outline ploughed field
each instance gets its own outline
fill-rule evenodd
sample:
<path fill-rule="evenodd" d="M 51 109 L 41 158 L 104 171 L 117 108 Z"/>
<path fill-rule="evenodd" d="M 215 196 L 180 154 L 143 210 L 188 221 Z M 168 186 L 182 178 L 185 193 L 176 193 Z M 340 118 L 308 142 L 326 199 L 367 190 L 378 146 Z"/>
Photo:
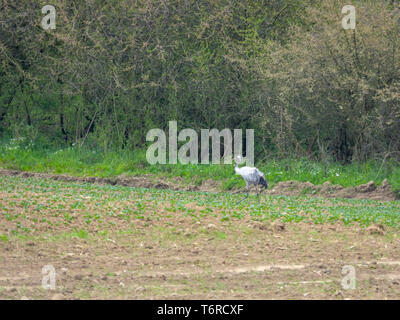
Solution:
<path fill-rule="evenodd" d="M 40 178 L 24 178 L 16 176 L 0 176 L 0 299 L 273 299 L 400 299 L 400 201 L 383 201 L 268 195 L 262 196 L 260 205 L 255 195 L 237 205 L 243 194 L 178 191 L 59 181 Z M 42 284 L 47 283 L 49 266 L 55 270 L 55 289 L 45 289 Z M 350 283 L 348 270 L 355 270 L 355 288 L 342 286 Z"/>

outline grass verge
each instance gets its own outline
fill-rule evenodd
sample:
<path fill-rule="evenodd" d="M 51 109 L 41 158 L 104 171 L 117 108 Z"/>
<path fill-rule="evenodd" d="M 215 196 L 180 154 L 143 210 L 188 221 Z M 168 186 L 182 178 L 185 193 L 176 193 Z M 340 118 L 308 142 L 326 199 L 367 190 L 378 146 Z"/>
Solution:
<path fill-rule="evenodd" d="M 199 185 L 204 181 L 209 179 L 223 181 L 223 190 L 229 190 L 243 185 L 243 181 L 233 174 L 233 165 L 216 165 L 190 164 L 186 165 L 178 164 L 151 165 L 146 161 L 146 150 L 110 152 L 105 153 L 100 151 L 75 147 L 60 149 L 47 149 L 25 144 L 23 140 L 14 139 L 6 143 L 0 144 L 0 166 L 7 169 L 48 173 L 69 174 L 75 176 L 90 176 L 106 178 L 114 177 L 122 174 L 137 176 L 148 174 L 166 178 L 181 177 L 188 183 Z M 272 159 L 264 163 L 256 163 L 257 167 L 264 173 L 271 187 L 281 181 L 295 180 L 302 182 L 308 181 L 314 184 L 321 184 L 327 181 L 346 187 L 356 186 L 373 180 L 379 185 L 386 177 L 396 193 L 400 196 L 400 166 L 393 162 L 388 161 L 384 163 L 373 161 L 344 165 L 337 163 L 323 163 L 302 159 L 292 159 L 276 160 Z"/>

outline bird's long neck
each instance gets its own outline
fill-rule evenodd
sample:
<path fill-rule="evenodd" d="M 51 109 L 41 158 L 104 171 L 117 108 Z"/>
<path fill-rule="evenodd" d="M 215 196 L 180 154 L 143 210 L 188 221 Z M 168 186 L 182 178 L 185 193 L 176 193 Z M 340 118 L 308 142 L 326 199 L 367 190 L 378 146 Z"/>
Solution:
<path fill-rule="evenodd" d="M 237 162 L 235 165 L 235 172 L 238 174 L 240 174 L 240 170 Z"/>

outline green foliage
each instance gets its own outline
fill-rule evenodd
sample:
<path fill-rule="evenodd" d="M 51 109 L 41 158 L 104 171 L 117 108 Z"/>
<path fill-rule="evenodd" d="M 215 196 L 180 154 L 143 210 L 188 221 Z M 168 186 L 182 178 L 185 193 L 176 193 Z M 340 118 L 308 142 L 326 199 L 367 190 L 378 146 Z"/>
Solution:
<path fill-rule="evenodd" d="M 25 205 L 17 212 L 12 212 L 12 219 L 8 221 L 8 233 L 0 236 L 0 241 L 8 241 L 14 235 L 22 239 L 36 236 L 88 239 L 92 236 L 89 230 L 101 230 L 101 234 L 105 235 L 113 230 L 116 223 L 125 229 L 120 232 L 135 232 L 131 227 L 138 221 L 149 223 L 154 219 L 189 216 L 196 220 L 202 221 L 202 217 L 213 216 L 225 221 L 245 218 L 260 221 L 271 221 L 279 219 L 283 222 L 318 224 L 328 224 L 340 221 L 347 225 L 356 224 L 365 227 L 375 222 L 400 230 L 399 201 L 384 201 L 345 199 L 328 199 L 305 196 L 296 197 L 276 196 L 263 196 L 259 205 L 255 195 L 250 195 L 249 199 L 237 204 L 242 195 L 227 193 L 190 192 L 117 186 L 63 182 L 38 178 L 23 178 L 7 175 L 0 180 L 0 191 L 12 195 L 3 200 L 4 205 L 13 206 L 24 201 Z M 219 230 L 207 230 L 217 240 L 227 239 L 227 234 Z M 46 203 L 40 211 L 32 211 L 39 200 Z M 181 236 L 186 238 L 202 236 L 194 233 Z M 72 208 L 68 206 L 60 207 L 61 203 L 76 203 Z M 188 204 L 199 206 L 201 211 L 193 210 Z M 28 191 L 32 195 L 28 200 L 25 195 Z M 70 214 L 75 217 L 72 221 Z M 48 226 L 43 230 L 43 225 Z"/>
<path fill-rule="evenodd" d="M 353 1 L 357 11 L 357 24 L 355 30 L 344 30 L 341 25 L 340 9 L 346 3 L 341 1 L 325 0 L 317 7 L 307 7 L 308 16 L 307 33 L 302 26 L 294 26 L 289 40 L 285 46 L 274 43 L 270 43 L 270 50 L 275 53 L 259 60 L 263 65 L 262 72 L 266 81 L 265 95 L 270 97 L 268 106 L 263 113 L 266 120 L 263 125 L 265 131 L 272 132 L 279 153 L 286 156 L 293 154 L 293 150 L 302 150 L 301 153 L 316 154 L 324 161 L 331 159 L 347 162 L 354 160 L 363 161 L 373 158 L 399 157 L 400 125 L 399 95 L 400 75 L 400 25 L 394 13 L 393 6 L 387 1 Z M 280 130 L 276 131 L 279 123 Z"/>
<path fill-rule="evenodd" d="M 256 153 L 265 160 L 273 156 L 283 158 L 306 157 L 322 161 L 338 160 L 343 162 L 398 158 L 400 154 L 399 99 L 400 78 L 399 23 L 394 15 L 396 3 L 392 1 L 352 1 L 357 8 L 357 27 L 355 31 L 344 31 L 341 26 L 341 8 L 348 2 L 332 0 L 265 0 L 247 1 L 207 0 L 93 1 L 56 1 L 57 30 L 45 31 L 40 27 L 42 2 L 18 0 L 3 6 L 0 15 L 2 26 L 0 32 L 0 138 L 31 139 L 36 147 L 52 149 L 78 146 L 108 154 L 121 151 L 146 148 L 146 131 L 155 128 L 166 129 L 169 120 L 177 120 L 180 128 L 230 128 L 255 129 Z M 174 169 L 164 167 L 156 169 L 167 173 Z M 82 154 L 92 159 L 81 159 L 88 163 L 97 157 Z M 23 167 L 32 166 L 28 157 Z M 58 171 L 65 170 L 60 162 Z"/>
<path fill-rule="evenodd" d="M 9 239 L 7 235 L 0 235 L 0 240 L 4 242 L 5 243 L 7 243 Z"/>
<path fill-rule="evenodd" d="M 243 188 L 244 183 L 241 177 L 234 174 L 234 165 L 194 165 L 190 164 L 186 165 L 179 164 L 151 165 L 146 161 L 146 150 L 110 152 L 105 153 L 101 150 L 93 150 L 75 147 L 51 150 L 47 148 L 43 149 L 38 146 L 26 147 L 22 140 L 13 140 L 0 146 L 0 166 L 4 168 L 49 173 L 69 174 L 76 176 L 88 176 L 110 178 L 118 176 L 123 174 L 137 176 L 148 174 L 166 178 L 181 177 L 185 183 L 198 185 L 207 180 L 221 180 L 223 190 L 231 190 L 237 188 Z M 397 162 L 388 160 L 384 163 L 377 161 L 369 161 L 361 163 L 355 162 L 345 165 L 335 162 L 323 163 L 302 158 L 303 159 L 270 159 L 266 161 L 260 161 L 256 165 L 265 175 L 270 187 L 281 181 L 294 180 L 304 182 L 308 181 L 317 185 L 327 181 L 347 187 L 360 185 L 372 180 L 380 184 L 386 177 L 394 190 L 400 190 L 400 168 Z"/>

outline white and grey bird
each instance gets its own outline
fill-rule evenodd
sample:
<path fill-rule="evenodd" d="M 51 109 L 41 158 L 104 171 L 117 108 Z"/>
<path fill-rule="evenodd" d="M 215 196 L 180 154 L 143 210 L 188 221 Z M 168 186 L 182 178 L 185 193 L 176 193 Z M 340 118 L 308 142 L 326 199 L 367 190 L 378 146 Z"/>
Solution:
<path fill-rule="evenodd" d="M 246 183 L 246 189 L 247 193 L 246 197 L 239 201 L 238 204 L 247 198 L 248 198 L 251 185 L 256 187 L 259 186 L 262 188 L 268 189 L 268 185 L 264 175 L 261 171 L 254 167 L 250 167 L 246 166 L 239 168 L 239 164 L 242 160 L 241 156 L 237 156 L 235 162 L 235 173 L 242 176 Z M 260 191 L 257 192 L 258 201 L 260 201 Z"/>

